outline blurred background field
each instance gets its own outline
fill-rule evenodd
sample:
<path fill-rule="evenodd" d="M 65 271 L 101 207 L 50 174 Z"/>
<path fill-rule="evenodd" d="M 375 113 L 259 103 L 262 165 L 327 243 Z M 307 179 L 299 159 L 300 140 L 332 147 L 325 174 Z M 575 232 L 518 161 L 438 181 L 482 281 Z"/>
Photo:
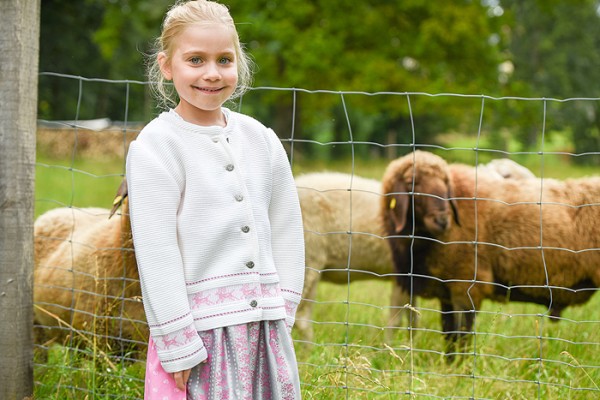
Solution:
<path fill-rule="evenodd" d="M 38 132 L 36 179 L 36 217 L 50 209 L 61 206 L 87 207 L 92 206 L 110 208 L 116 190 L 124 175 L 126 148 L 139 132 L 140 127 L 112 128 L 102 131 L 68 128 L 57 129 L 41 127 Z M 515 139 L 509 140 L 507 152 L 499 152 L 484 138 L 456 133 L 439 134 L 433 144 L 420 144 L 416 147 L 438 153 L 450 162 L 461 162 L 470 165 L 484 164 L 494 158 L 508 157 L 527 167 L 538 177 L 565 179 L 599 174 L 595 165 L 575 164 L 568 139 L 557 132 L 552 135 L 552 139 L 537 145 L 538 150 L 543 148 L 544 154 L 537 154 L 535 150 L 522 151 Z M 350 147 L 357 149 L 373 145 L 361 143 L 352 145 L 348 142 L 330 146 L 344 147 L 349 156 L 337 158 L 302 158 L 300 145 L 295 145 L 293 171 L 295 175 L 310 172 L 327 170 L 345 172 L 379 180 L 391 158 L 363 156 L 352 158 Z M 409 151 L 410 147 L 405 145 L 394 152 L 403 154 Z M 328 144 L 317 143 L 310 146 L 322 147 Z M 379 151 L 386 146 L 375 146 Z"/>

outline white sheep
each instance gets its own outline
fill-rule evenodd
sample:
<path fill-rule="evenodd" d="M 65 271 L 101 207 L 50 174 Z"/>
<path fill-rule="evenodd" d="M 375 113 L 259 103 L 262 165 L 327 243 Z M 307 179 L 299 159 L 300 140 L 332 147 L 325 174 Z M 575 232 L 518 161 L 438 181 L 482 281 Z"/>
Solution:
<path fill-rule="evenodd" d="M 79 209 L 59 208 L 45 213 L 36 220 L 35 227 L 36 242 L 35 301 L 41 309 L 36 309 L 36 323 L 46 326 L 57 326 L 60 319 L 79 329 L 90 329 L 95 315 L 114 315 L 114 309 L 98 309 L 99 302 L 106 294 L 118 300 L 122 297 L 119 278 L 111 280 L 115 285 L 106 286 L 95 276 L 104 274 L 116 278 L 125 275 L 130 286 L 126 297 L 139 296 L 140 290 L 131 239 L 131 233 L 126 207 L 123 216 L 108 220 L 109 210 L 100 208 Z M 298 310 L 296 325 L 302 339 L 312 340 L 312 307 L 319 279 L 337 283 L 348 283 L 350 272 L 351 281 L 365 279 L 388 279 L 393 272 L 387 244 L 381 237 L 382 231 L 378 224 L 377 212 L 380 196 L 380 182 L 346 174 L 328 172 L 302 175 L 296 179 L 305 230 L 307 268 L 302 302 Z M 409 300 L 394 285 L 390 325 L 399 325 L 398 313 Z M 118 193 L 123 199 L 128 195 L 125 179 Z M 137 319 L 143 314 L 139 303 L 134 303 Z M 127 330 L 126 337 L 131 337 L 131 330 Z M 119 250 L 125 246 L 125 253 Z M 351 257 L 348 252 L 351 245 Z"/>
<path fill-rule="evenodd" d="M 45 265 L 48 259 L 64 241 L 77 241 L 82 232 L 88 227 L 95 223 L 108 218 L 108 209 L 92 207 L 79 209 L 67 207 L 60 207 L 48 211 L 38 217 L 35 222 L 34 229 L 35 265 Z"/>
<path fill-rule="evenodd" d="M 478 171 L 487 172 L 495 172 L 499 174 L 501 178 L 508 179 L 520 179 L 524 180 L 529 179 L 534 179 L 537 177 L 529 169 L 508 158 L 500 158 L 492 160 L 486 164 L 478 166 Z"/>
<path fill-rule="evenodd" d="M 110 210 L 99 208 L 58 208 L 41 215 L 34 223 L 35 243 L 34 297 L 35 306 L 36 340 L 39 344 L 48 338 L 62 338 L 71 333 L 71 327 L 86 333 L 97 334 L 114 339 L 123 339 L 126 347 L 131 343 L 146 343 L 147 337 L 142 304 L 139 300 L 141 295 L 132 242 L 129 218 L 119 215 L 109 220 Z M 125 201 L 122 213 L 127 213 L 127 205 Z"/>
<path fill-rule="evenodd" d="M 439 298 L 442 308 L 442 328 L 451 343 L 472 328 L 475 314 L 484 299 L 523 301 L 541 304 L 547 307 L 547 314 L 556 319 L 564 308 L 586 302 L 600 286 L 600 228 L 593 222 L 600 220 L 600 178 L 585 178 L 562 181 L 551 179 L 500 179 L 465 165 L 448 165 L 439 157 L 427 152 L 418 152 L 397 160 L 389 165 L 384 178 L 384 192 L 389 194 L 381 204 L 382 217 L 389 235 L 397 272 L 406 277 L 410 276 L 405 264 L 408 259 L 413 261 L 411 274 L 416 274 L 415 295 Z M 416 212 L 414 220 L 419 235 L 407 235 L 407 225 L 401 226 L 397 221 L 412 221 L 411 208 L 391 207 L 391 202 L 427 208 L 431 199 L 438 199 L 454 208 L 453 214 L 446 208 L 446 218 L 438 218 L 444 228 L 429 223 Z M 400 182 L 405 186 L 415 186 L 413 197 L 407 190 L 397 190 Z M 408 283 L 399 281 L 406 288 Z"/>
<path fill-rule="evenodd" d="M 302 301 L 297 312 L 296 325 L 302 338 L 312 341 L 312 308 L 316 295 L 317 285 L 320 280 L 341 284 L 346 284 L 350 281 L 369 279 L 389 279 L 393 277 L 393 271 L 388 243 L 382 238 L 384 232 L 378 217 L 378 209 L 381 196 L 381 185 L 379 181 L 337 172 L 316 172 L 295 177 L 303 217 L 306 261 L 305 284 Z M 389 326 L 399 326 L 399 312 L 410 302 L 410 297 L 394 284 L 392 295 Z"/>

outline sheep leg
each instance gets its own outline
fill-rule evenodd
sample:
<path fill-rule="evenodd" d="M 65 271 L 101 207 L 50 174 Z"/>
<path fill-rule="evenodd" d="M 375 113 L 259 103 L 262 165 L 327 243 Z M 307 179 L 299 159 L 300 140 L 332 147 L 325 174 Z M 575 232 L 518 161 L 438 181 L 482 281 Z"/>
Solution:
<path fill-rule="evenodd" d="M 475 318 L 475 314 L 474 310 L 457 309 L 449 302 L 442 302 L 442 329 L 445 336 L 447 361 L 450 362 L 454 361 L 456 355 L 466 351 L 469 344 L 470 338 L 469 333 L 472 333 Z"/>
<path fill-rule="evenodd" d="M 464 352 L 466 351 L 470 341 L 470 333 L 472 333 L 473 329 L 475 314 L 474 310 L 466 310 L 458 314 L 456 319 L 457 325 L 457 336 L 456 340 L 458 345 L 458 349 Z"/>
<path fill-rule="evenodd" d="M 303 292 L 303 298 L 296 313 L 296 322 L 295 326 L 301 339 L 309 342 L 313 342 L 313 332 L 312 321 L 313 304 L 316 297 L 318 283 L 321 277 L 320 272 L 308 266 L 305 271 L 305 282 Z"/>
<path fill-rule="evenodd" d="M 458 334 L 456 330 L 456 324 L 455 319 L 457 319 L 457 316 L 454 311 L 450 302 L 441 301 L 441 316 L 442 332 L 443 332 L 446 344 L 446 352 L 449 361 L 453 360 L 453 354 L 451 354 L 455 352 L 455 346 L 458 338 Z"/>
<path fill-rule="evenodd" d="M 459 311 L 454 308 L 450 302 L 442 301 L 441 306 L 442 314 L 441 312 L 442 328 L 446 344 L 446 350 L 445 350 L 448 362 L 452 362 L 455 358 L 457 351 L 464 351 L 469 342 L 467 333 L 472 331 L 475 313 L 467 311 L 468 312 Z"/>

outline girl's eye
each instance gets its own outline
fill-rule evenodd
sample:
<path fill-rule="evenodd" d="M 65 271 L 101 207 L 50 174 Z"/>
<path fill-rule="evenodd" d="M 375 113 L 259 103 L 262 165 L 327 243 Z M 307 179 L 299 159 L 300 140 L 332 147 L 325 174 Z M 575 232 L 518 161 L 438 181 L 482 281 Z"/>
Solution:
<path fill-rule="evenodd" d="M 227 64 L 232 62 L 231 58 L 227 57 L 223 57 L 219 59 L 219 63 L 222 64 Z"/>
<path fill-rule="evenodd" d="M 196 65 L 201 63 L 202 61 L 203 60 L 199 57 L 193 57 L 189 59 L 190 63 L 194 64 Z"/>

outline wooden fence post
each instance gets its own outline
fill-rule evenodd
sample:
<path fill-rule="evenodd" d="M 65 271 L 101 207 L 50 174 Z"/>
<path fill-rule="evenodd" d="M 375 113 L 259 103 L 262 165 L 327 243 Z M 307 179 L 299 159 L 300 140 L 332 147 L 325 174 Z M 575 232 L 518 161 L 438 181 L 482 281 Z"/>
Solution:
<path fill-rule="evenodd" d="M 33 396 L 33 343 L 32 339 L 33 291 L 33 235 L 35 156 L 40 15 L 40 0 L 0 0 L 0 204 L 0 399 L 19 400 Z"/>

